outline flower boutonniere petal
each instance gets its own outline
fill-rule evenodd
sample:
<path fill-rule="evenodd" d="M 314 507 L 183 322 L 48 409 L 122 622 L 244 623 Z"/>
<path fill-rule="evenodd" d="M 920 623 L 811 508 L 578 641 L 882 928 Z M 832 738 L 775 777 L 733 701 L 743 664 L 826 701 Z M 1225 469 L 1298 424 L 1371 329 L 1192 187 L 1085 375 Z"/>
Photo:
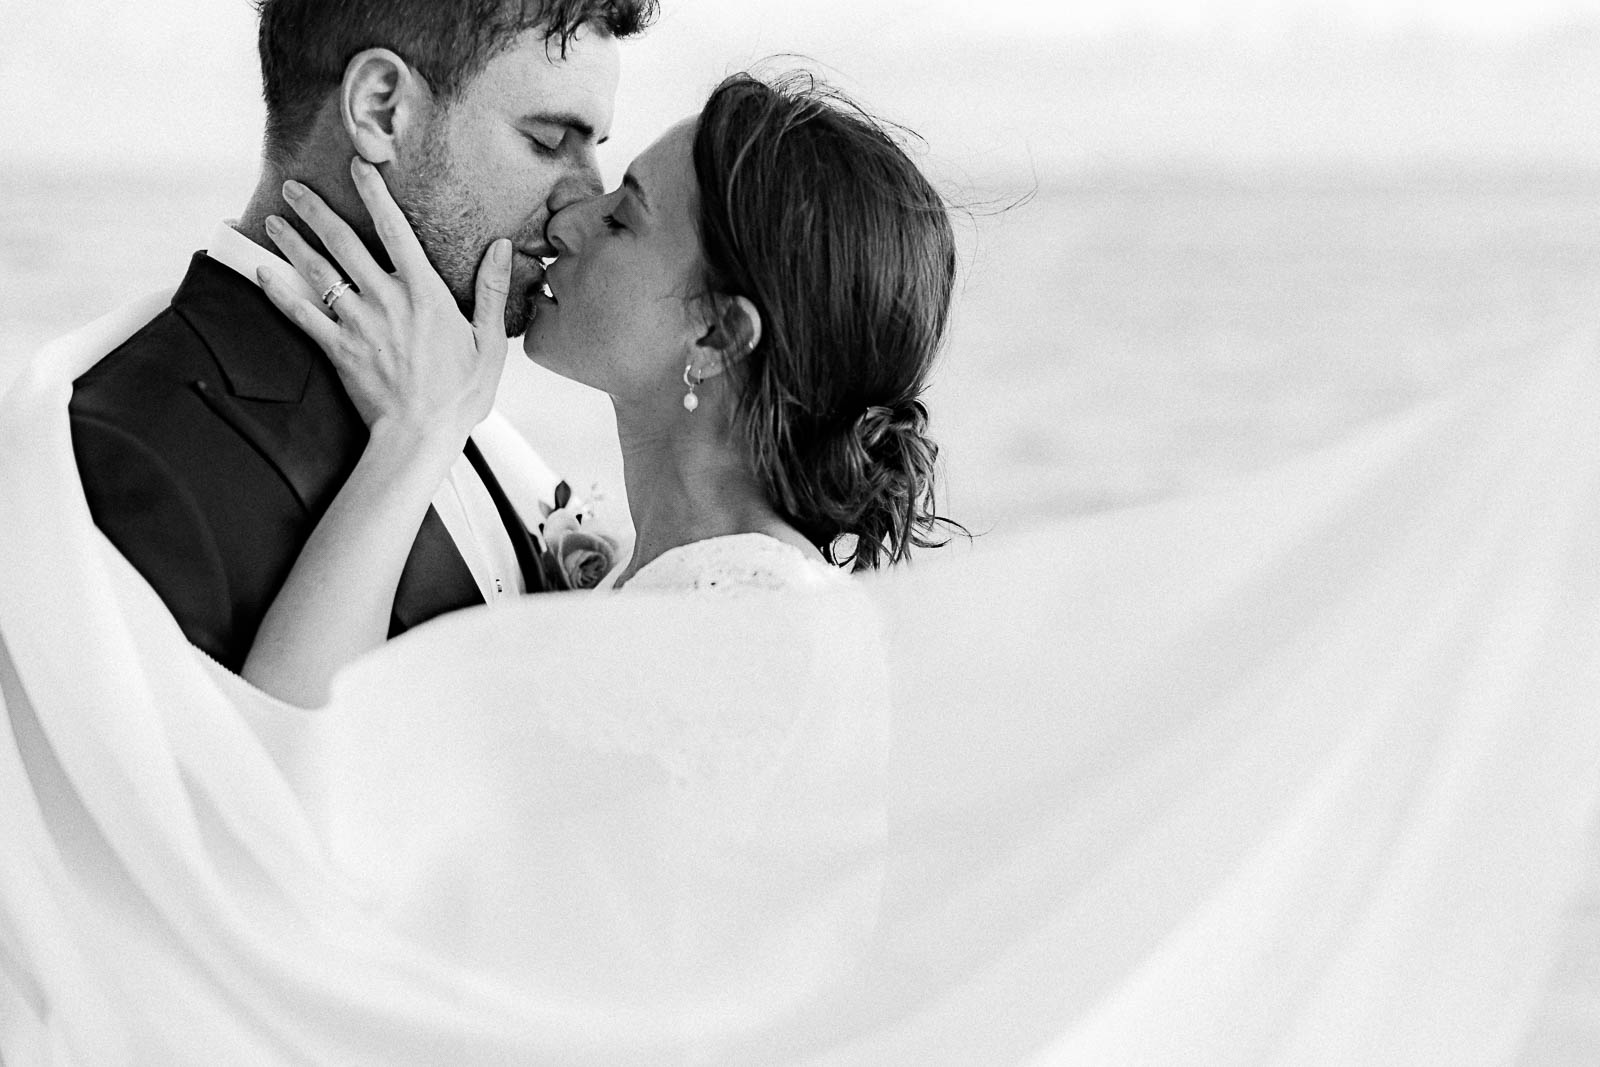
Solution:
<path fill-rule="evenodd" d="M 619 550 L 617 539 L 593 529 L 592 512 L 588 506 L 574 498 L 569 485 L 564 480 L 556 488 L 552 507 L 547 510 L 537 538 L 541 552 L 541 571 L 549 586 L 555 589 L 578 590 L 592 589 L 615 567 Z"/>

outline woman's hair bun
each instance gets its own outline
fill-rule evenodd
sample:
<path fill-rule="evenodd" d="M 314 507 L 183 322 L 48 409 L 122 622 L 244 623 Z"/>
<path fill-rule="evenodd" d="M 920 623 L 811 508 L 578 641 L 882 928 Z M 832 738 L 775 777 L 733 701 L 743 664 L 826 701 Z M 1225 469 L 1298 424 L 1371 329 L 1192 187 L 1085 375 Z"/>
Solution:
<path fill-rule="evenodd" d="M 902 406 L 894 408 L 881 405 L 871 405 L 855 420 L 853 432 L 857 440 L 869 455 L 887 446 L 893 446 L 900 435 L 924 436 L 928 422 L 926 407 L 919 401 L 913 400 Z"/>
<path fill-rule="evenodd" d="M 911 399 L 888 405 L 872 405 L 863 410 L 820 459 L 813 482 L 820 491 L 812 498 L 817 504 L 826 501 L 839 527 L 855 535 L 854 542 L 837 562 L 852 561 L 856 568 L 871 568 L 905 559 L 913 547 L 932 547 L 945 543 L 932 537 L 938 526 L 951 524 L 937 515 L 934 496 L 934 479 L 939 447 L 928 435 L 928 412 L 921 400 Z"/>

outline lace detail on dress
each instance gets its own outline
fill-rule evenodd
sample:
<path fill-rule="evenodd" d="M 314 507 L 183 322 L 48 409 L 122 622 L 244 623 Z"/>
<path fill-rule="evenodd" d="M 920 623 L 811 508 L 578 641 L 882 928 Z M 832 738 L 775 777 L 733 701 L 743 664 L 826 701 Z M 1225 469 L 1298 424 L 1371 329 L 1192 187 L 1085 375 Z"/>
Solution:
<path fill-rule="evenodd" d="M 692 700 L 663 700 L 648 689 L 611 695 L 617 698 L 598 707 L 585 704 L 551 711 L 548 725 L 573 744 L 603 752 L 623 752 L 650 759 L 667 773 L 673 794 L 682 802 L 728 807 L 764 793 L 759 783 L 776 769 L 796 719 L 794 701 L 775 698 L 767 702 L 729 702 L 726 693 L 713 689 Z M 852 587 L 844 572 L 784 542 L 764 534 L 740 534 L 707 539 L 670 550 L 640 570 L 618 593 L 714 593 L 731 597 Z M 811 632 L 801 622 L 813 608 L 804 597 L 787 602 L 785 616 L 796 628 L 787 640 L 759 650 L 769 669 L 789 658 L 795 678 L 806 678 L 815 667 L 816 646 L 829 646 L 842 639 L 831 625 Z M 692 662 L 692 653 L 674 652 L 675 661 Z M 688 688 L 699 679 L 691 670 L 682 682 Z M 660 649 L 640 649 L 641 658 L 659 654 Z"/>
<path fill-rule="evenodd" d="M 683 671 L 677 691 L 661 695 L 651 685 L 633 686 L 634 678 L 671 678 L 672 664 L 693 664 L 695 652 L 664 639 L 659 646 L 634 650 L 634 671 L 608 677 L 608 700 L 557 702 L 547 712 L 546 725 L 578 748 L 634 755 L 654 762 L 666 773 L 672 795 L 681 803 L 704 805 L 737 823 L 744 809 L 758 810 L 768 777 L 777 771 L 799 714 L 793 690 L 766 694 L 766 700 L 732 700 L 719 685 L 687 697 L 703 680 L 691 669 Z M 766 534 L 741 534 L 708 539 L 670 550 L 640 570 L 618 593 L 714 592 L 729 597 L 855 589 L 844 572 Z M 769 673 L 784 673 L 799 691 L 825 690 L 831 667 L 859 653 L 860 641 L 848 623 L 839 621 L 840 602 L 798 596 L 784 599 L 786 628 L 781 639 L 754 641 L 747 653 L 759 657 Z M 715 599 L 691 598 L 685 608 L 724 619 L 726 613 L 750 610 L 747 604 L 717 604 Z M 658 672 L 649 662 L 665 656 Z"/>
<path fill-rule="evenodd" d="M 670 550 L 639 570 L 620 591 L 693 591 L 726 593 L 779 591 L 817 587 L 845 580 L 844 572 L 795 547 L 766 534 L 754 533 L 709 538 Z"/>
<path fill-rule="evenodd" d="M 776 700 L 762 703 L 728 701 L 724 694 L 710 693 L 691 712 L 672 700 L 653 699 L 641 693 L 625 707 L 560 708 L 549 711 L 543 724 L 575 749 L 604 754 L 626 754 L 652 763 L 664 773 L 668 792 L 678 803 L 723 811 L 723 818 L 734 825 L 747 815 L 743 807 L 759 804 L 771 775 L 775 773 L 800 715 L 794 707 Z"/>

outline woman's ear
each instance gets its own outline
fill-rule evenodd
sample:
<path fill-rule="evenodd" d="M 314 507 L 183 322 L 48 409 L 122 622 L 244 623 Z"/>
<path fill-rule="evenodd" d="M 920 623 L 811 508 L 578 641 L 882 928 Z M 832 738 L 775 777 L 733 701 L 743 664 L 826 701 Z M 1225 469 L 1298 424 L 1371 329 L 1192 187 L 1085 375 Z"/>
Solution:
<path fill-rule="evenodd" d="M 709 299 L 709 314 L 705 332 L 697 339 L 691 365 L 695 376 L 702 380 L 716 377 L 748 356 L 760 342 L 762 335 L 761 315 L 751 300 L 745 297 L 714 294 Z"/>
<path fill-rule="evenodd" d="M 432 104 L 432 94 L 426 82 L 396 52 L 383 48 L 373 48 L 357 53 L 347 65 L 340 91 L 339 102 L 341 122 L 357 154 L 373 164 L 392 162 L 398 154 L 398 145 L 408 132 L 420 126 Z"/>

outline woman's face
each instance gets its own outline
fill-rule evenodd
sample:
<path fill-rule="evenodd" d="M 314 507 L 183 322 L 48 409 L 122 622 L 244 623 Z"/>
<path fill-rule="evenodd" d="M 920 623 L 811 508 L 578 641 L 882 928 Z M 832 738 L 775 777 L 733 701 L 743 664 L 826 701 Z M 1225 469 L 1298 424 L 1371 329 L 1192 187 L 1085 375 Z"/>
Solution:
<path fill-rule="evenodd" d="M 696 313 L 703 284 L 703 254 L 697 231 L 698 195 L 691 154 L 697 120 L 688 119 L 671 128 L 632 163 L 618 190 L 567 206 L 551 218 L 547 234 L 559 253 L 545 277 L 552 295 L 536 297 L 536 317 L 524 336 L 524 350 L 536 363 L 629 402 L 681 408 L 684 367 L 705 324 Z"/>

